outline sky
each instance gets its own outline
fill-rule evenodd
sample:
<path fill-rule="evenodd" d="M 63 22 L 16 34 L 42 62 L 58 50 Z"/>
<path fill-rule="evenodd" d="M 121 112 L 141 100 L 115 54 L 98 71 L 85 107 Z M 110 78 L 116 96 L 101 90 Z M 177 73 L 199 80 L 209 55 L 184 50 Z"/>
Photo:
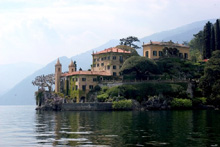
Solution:
<path fill-rule="evenodd" d="M 22 62 L 30 62 L 44 65 L 62 56 L 71 57 L 102 45 L 112 39 L 118 39 L 130 36 L 134 36 L 141 38 L 150 35 L 154 33 L 176 28 L 196 21 L 216 18 L 220 18 L 220 0 L 0 0 L 0 64 L 10 64 Z"/>

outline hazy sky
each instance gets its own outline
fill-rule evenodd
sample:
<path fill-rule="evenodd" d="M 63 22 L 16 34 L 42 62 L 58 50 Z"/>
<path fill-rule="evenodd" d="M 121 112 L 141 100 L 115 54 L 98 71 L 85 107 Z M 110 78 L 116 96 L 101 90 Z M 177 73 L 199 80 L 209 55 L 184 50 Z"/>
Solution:
<path fill-rule="evenodd" d="M 0 64 L 4 64 L 22 62 L 32 62 L 42 64 L 46 64 L 60 56 L 65 56 L 69 57 L 97 47 L 112 39 L 118 39 L 132 35 L 141 38 L 148 35 L 165 30 L 172 29 L 196 21 L 215 18 L 220 18 L 220 0 L 0 0 Z"/>

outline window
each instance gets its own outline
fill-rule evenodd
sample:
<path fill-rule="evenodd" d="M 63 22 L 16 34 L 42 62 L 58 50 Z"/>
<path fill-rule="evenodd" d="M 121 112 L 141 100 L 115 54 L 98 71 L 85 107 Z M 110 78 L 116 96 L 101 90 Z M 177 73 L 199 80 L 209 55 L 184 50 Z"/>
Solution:
<path fill-rule="evenodd" d="M 85 91 L 86 91 L 86 85 L 82 85 L 82 90 Z"/>
<path fill-rule="evenodd" d="M 97 64 L 97 67 L 99 67 L 99 64 Z"/>
<path fill-rule="evenodd" d="M 101 58 L 101 61 L 105 60 L 103 59 L 105 58 Z"/>
<path fill-rule="evenodd" d="M 74 81 L 74 78 L 72 78 L 72 81 Z"/>
<path fill-rule="evenodd" d="M 97 78 L 93 78 L 93 82 L 97 81 Z"/>
<path fill-rule="evenodd" d="M 93 89 L 93 85 L 89 85 L 89 89 L 92 90 Z"/>
<path fill-rule="evenodd" d="M 120 56 L 119 59 L 120 62 L 123 62 L 123 56 Z"/>
<path fill-rule="evenodd" d="M 99 61 L 99 58 L 97 58 L 97 61 Z"/>
<path fill-rule="evenodd" d="M 92 60 L 95 62 L 96 62 L 96 59 Z"/>
<path fill-rule="evenodd" d="M 93 67 L 96 67 L 96 64 L 93 64 Z"/>
<path fill-rule="evenodd" d="M 110 60 L 110 56 L 108 56 L 108 60 Z"/>
<path fill-rule="evenodd" d="M 113 65 L 113 69 L 116 69 L 116 65 Z"/>
<path fill-rule="evenodd" d="M 106 57 L 104 57 L 104 60 L 106 60 Z"/>
<path fill-rule="evenodd" d="M 184 58 L 187 59 L 188 59 L 188 54 L 186 53 L 184 53 Z"/>
<path fill-rule="evenodd" d="M 163 55 L 162 51 L 159 51 L 159 56 L 162 56 Z"/>
<path fill-rule="evenodd" d="M 60 68 L 58 68 L 58 72 L 60 72 Z"/>
<path fill-rule="evenodd" d="M 86 78 L 82 78 L 82 81 L 86 81 Z"/>
<path fill-rule="evenodd" d="M 113 76 L 117 76 L 116 72 L 113 72 Z"/>
<path fill-rule="evenodd" d="M 179 57 L 182 58 L 183 58 L 183 54 L 181 53 L 179 53 Z"/>
<path fill-rule="evenodd" d="M 74 86 L 73 85 L 72 90 L 74 90 Z"/>
<path fill-rule="evenodd" d="M 110 65 L 108 65 L 107 67 L 108 71 L 110 69 Z"/>
<path fill-rule="evenodd" d="M 153 56 L 157 56 L 157 51 L 153 51 Z"/>
<path fill-rule="evenodd" d="M 113 60 L 116 60 L 116 56 L 113 56 Z"/>
<path fill-rule="evenodd" d="M 76 81 L 78 81 L 78 78 L 76 78 Z"/>
<path fill-rule="evenodd" d="M 101 63 L 101 66 L 104 66 L 104 63 Z"/>
<path fill-rule="evenodd" d="M 76 90 L 78 90 L 78 86 L 76 84 L 75 89 Z"/>
<path fill-rule="evenodd" d="M 149 57 L 148 51 L 146 51 L 145 54 L 146 57 Z"/>

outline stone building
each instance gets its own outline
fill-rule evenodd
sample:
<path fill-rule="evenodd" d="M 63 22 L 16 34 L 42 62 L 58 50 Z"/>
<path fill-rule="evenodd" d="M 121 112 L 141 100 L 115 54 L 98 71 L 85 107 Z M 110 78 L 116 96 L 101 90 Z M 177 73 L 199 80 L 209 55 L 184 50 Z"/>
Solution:
<path fill-rule="evenodd" d="M 120 76 L 120 69 L 122 66 L 125 60 L 129 57 L 131 52 L 130 51 L 126 51 L 115 47 L 113 48 L 109 48 L 96 53 L 94 53 L 92 54 L 93 58 L 92 71 L 105 71 L 113 76 Z"/>
<path fill-rule="evenodd" d="M 189 59 L 189 47 L 182 44 L 174 43 L 172 41 L 166 42 L 154 42 L 150 41 L 150 43 L 144 44 L 143 45 L 143 56 L 144 56 L 151 59 L 157 59 L 162 56 L 163 52 L 163 49 L 166 48 L 175 48 L 179 50 L 179 57 L 186 59 Z"/>
<path fill-rule="evenodd" d="M 98 83 L 104 80 L 108 80 L 116 77 L 120 77 L 119 71 L 125 60 L 129 57 L 130 51 L 125 51 L 121 49 L 117 48 L 111 48 L 95 53 L 92 54 L 93 58 L 93 63 L 91 69 L 91 71 L 77 71 L 76 68 L 76 62 L 71 61 L 70 65 L 69 66 L 69 71 L 65 73 L 62 73 L 62 66 L 60 63 L 59 58 L 55 66 L 55 92 L 63 93 L 63 94 L 71 99 L 75 102 L 84 102 L 86 101 L 86 97 L 89 91 L 93 89 Z"/>

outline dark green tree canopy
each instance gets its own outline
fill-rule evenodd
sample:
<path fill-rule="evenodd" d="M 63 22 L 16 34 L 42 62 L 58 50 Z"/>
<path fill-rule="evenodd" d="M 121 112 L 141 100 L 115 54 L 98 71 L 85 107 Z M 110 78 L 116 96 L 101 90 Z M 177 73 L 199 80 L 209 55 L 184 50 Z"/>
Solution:
<path fill-rule="evenodd" d="M 120 39 L 120 45 L 124 45 L 129 46 L 135 49 L 139 49 L 140 47 L 133 43 L 136 42 L 140 42 L 140 40 L 138 38 L 133 36 L 128 36 L 130 37 Z"/>
<path fill-rule="evenodd" d="M 140 79 L 146 77 L 144 76 L 149 76 L 151 74 L 157 74 L 158 72 L 158 68 L 156 64 L 153 60 L 143 57 L 137 56 L 133 56 L 129 58 L 128 58 L 124 63 L 121 69 L 121 72 L 124 74 L 133 74 L 137 77 L 136 78 Z"/>
<path fill-rule="evenodd" d="M 204 72 L 204 76 L 201 78 L 199 87 L 203 90 L 205 96 L 211 101 L 212 101 L 214 105 L 219 105 L 220 103 L 220 89 L 219 91 L 220 83 L 220 51 L 218 50 L 213 52 L 212 56 L 206 64 L 205 67 Z"/>

